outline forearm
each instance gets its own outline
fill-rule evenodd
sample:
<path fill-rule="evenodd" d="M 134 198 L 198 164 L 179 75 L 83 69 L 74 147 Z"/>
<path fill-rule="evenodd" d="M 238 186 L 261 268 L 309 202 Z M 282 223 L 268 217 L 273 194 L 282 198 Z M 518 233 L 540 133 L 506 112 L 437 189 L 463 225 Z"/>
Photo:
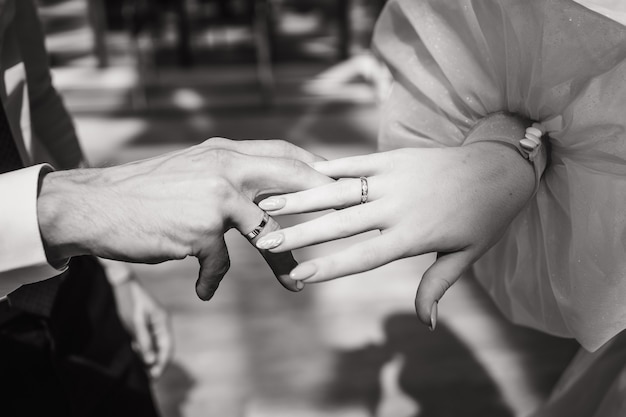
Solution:
<path fill-rule="evenodd" d="M 106 193 L 105 189 L 96 185 L 104 180 L 100 169 L 83 169 L 54 172 L 50 173 L 42 178 L 37 204 L 37 212 L 41 236 L 49 261 L 53 263 L 75 256 L 93 253 L 94 244 L 102 237 L 103 230 L 107 227 L 102 224 L 98 215 L 102 210 L 94 196 L 101 192 Z M 99 192 L 93 193 L 96 187 L 101 188 Z M 102 202 L 106 201 L 106 196 L 102 195 Z"/>

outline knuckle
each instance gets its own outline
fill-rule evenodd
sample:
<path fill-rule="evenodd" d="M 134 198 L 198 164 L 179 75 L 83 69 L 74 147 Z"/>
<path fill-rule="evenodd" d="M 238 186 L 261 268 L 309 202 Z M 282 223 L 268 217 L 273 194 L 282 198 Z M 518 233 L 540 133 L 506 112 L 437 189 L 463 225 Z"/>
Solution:
<path fill-rule="evenodd" d="M 286 156 L 287 156 L 291 155 L 293 147 L 290 143 L 284 140 L 279 139 L 275 139 L 270 141 L 272 147 L 274 147 L 277 151 Z"/>
<path fill-rule="evenodd" d="M 226 179 L 220 176 L 211 176 L 205 180 L 205 190 L 211 198 L 218 200 L 217 201 L 229 200 L 235 195 L 235 191 L 231 183 Z"/>
<path fill-rule="evenodd" d="M 234 157 L 234 152 L 225 149 L 217 148 L 213 148 L 215 149 L 210 149 L 207 153 L 208 158 L 216 165 L 223 166 L 230 166 L 231 162 Z"/>
<path fill-rule="evenodd" d="M 220 147 L 227 145 L 231 141 L 228 139 L 221 137 L 213 137 L 204 141 L 203 144 L 204 145 L 211 148 Z"/>
<path fill-rule="evenodd" d="M 289 159 L 289 161 L 290 167 L 293 172 L 293 174 L 297 175 L 298 174 L 303 173 L 309 168 L 308 165 L 301 161 L 297 159 Z"/>

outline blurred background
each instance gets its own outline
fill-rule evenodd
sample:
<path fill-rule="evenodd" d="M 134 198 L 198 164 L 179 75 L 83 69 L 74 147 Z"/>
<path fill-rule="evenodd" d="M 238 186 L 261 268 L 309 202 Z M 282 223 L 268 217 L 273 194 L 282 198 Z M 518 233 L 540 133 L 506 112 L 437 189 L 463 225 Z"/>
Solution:
<path fill-rule="evenodd" d="M 508 324 L 472 279 L 461 280 L 440 303 L 438 329 L 432 333 L 417 321 L 413 311 L 413 298 L 422 273 L 433 261 L 432 255 L 404 260 L 370 272 L 321 285 L 311 285 L 298 295 L 283 291 L 258 253 L 237 232 L 226 235 L 233 264 L 216 297 L 209 303 L 198 301 L 193 290 L 198 267 L 194 259 L 151 266 L 132 266 L 142 282 L 171 313 L 176 345 L 174 361 L 154 386 L 163 417 L 226 416 L 230 417 L 333 416 L 350 417 L 523 416 L 543 400 L 576 349 L 576 344 Z M 235 139 L 283 138 L 328 158 L 368 153 L 376 150 L 378 103 L 388 86 L 386 75 L 369 53 L 370 34 L 385 0 L 38 0 L 56 85 L 75 119 L 84 150 L 94 166 L 126 162 L 193 145 L 215 135 Z M 302 260 L 338 250 L 368 236 L 361 236 L 315 247 L 295 253 Z M 285 226 L 307 219 L 306 215 L 278 219 Z"/>

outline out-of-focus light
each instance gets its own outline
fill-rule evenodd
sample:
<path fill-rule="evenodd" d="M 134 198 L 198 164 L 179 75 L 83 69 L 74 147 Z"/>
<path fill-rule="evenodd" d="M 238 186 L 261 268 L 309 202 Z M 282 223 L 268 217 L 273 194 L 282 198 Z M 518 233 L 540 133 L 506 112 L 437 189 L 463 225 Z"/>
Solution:
<path fill-rule="evenodd" d="M 174 91 L 172 95 L 172 101 L 174 105 L 180 108 L 187 110 L 196 110 L 200 109 L 205 106 L 205 99 L 197 92 L 191 89 L 181 88 Z"/>
<path fill-rule="evenodd" d="M 200 132 L 204 132 L 208 135 L 207 138 L 211 135 L 211 133 L 215 126 L 215 123 L 212 118 L 205 114 L 195 113 L 188 119 L 188 123 L 196 130 Z"/>

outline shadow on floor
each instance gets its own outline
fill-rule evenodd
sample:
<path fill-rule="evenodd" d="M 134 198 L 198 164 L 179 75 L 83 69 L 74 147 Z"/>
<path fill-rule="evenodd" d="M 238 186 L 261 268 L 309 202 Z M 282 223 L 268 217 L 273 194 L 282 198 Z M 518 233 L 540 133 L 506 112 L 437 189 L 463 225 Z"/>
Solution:
<path fill-rule="evenodd" d="M 327 388 L 326 401 L 334 405 L 364 405 L 373 416 L 379 414 L 384 390 L 390 390 L 382 386 L 380 377 L 385 365 L 397 357 L 401 358 L 401 367 L 397 376 L 397 387 L 406 401 L 414 400 L 414 416 L 426 417 L 469 416 L 511 417 L 513 413 L 503 402 L 497 386 L 471 352 L 452 332 L 442 325 L 433 333 L 419 323 L 413 314 L 395 314 L 388 317 L 384 325 L 386 340 L 384 344 L 366 346 L 361 349 L 337 352 L 334 382 Z"/>
<path fill-rule="evenodd" d="M 184 417 L 183 408 L 188 399 L 188 396 L 194 386 L 195 382 L 189 373 L 181 366 L 175 362 L 171 362 L 168 366 L 165 372 L 159 380 L 155 387 L 155 394 L 157 398 L 167 398 L 167 401 L 161 401 L 159 405 L 160 411 L 162 416 L 173 417 Z M 166 395 L 160 394 L 162 391 Z"/>

